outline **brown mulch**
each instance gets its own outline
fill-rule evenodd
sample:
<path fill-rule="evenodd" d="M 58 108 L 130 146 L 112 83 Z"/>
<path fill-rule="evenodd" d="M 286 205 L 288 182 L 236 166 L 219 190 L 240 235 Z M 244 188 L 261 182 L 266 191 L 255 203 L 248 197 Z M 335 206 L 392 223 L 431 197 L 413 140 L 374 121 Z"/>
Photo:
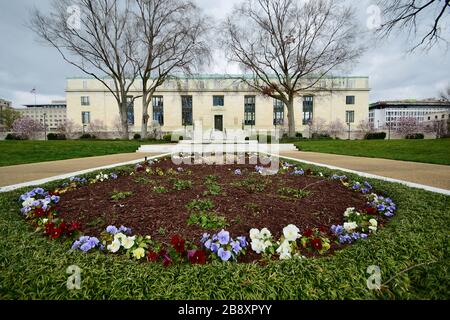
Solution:
<path fill-rule="evenodd" d="M 250 229 L 267 227 L 277 240 L 281 235 L 283 228 L 289 224 L 294 224 L 301 230 L 322 226 L 329 227 L 334 224 L 343 224 L 343 212 L 349 207 L 364 208 L 366 200 L 362 194 L 351 191 L 338 182 L 315 176 L 296 176 L 285 174 L 280 174 L 273 176 L 262 176 L 255 173 L 254 165 L 175 165 L 169 158 L 152 165 L 151 169 L 160 168 L 165 171 L 182 167 L 186 171 L 172 176 L 149 175 L 144 172 L 136 173 L 132 176 L 121 176 L 117 179 L 88 185 L 62 194 L 60 203 L 57 208 L 61 217 L 67 221 L 81 221 L 83 233 L 92 236 L 98 236 L 109 225 L 123 225 L 132 228 L 134 234 L 149 235 L 156 240 L 169 243 L 173 235 L 179 235 L 186 239 L 198 243 L 204 232 L 213 233 L 221 230 L 203 230 L 197 225 L 187 225 L 187 220 L 190 215 L 186 206 L 191 200 L 207 198 L 213 200 L 217 214 L 225 217 L 229 225 L 226 229 L 234 237 L 243 235 L 248 237 Z M 203 192 L 207 190 L 204 182 L 207 175 L 216 175 L 223 192 L 218 196 L 203 196 Z M 250 192 L 245 188 L 231 185 L 251 177 L 267 183 L 263 192 Z M 282 197 L 277 192 L 282 186 L 299 189 L 307 187 L 311 194 L 304 198 L 298 199 Z M 172 189 L 172 178 L 192 181 L 193 187 L 187 190 L 177 191 Z M 133 192 L 128 198 L 117 201 L 110 200 L 112 191 Z M 170 192 L 160 194 L 153 191 L 153 186 L 164 186 Z M 135 178 L 144 177 L 152 180 L 154 184 L 136 183 Z M 242 169 L 242 175 L 234 175 L 234 169 Z M 186 174 L 187 169 L 192 174 Z"/>

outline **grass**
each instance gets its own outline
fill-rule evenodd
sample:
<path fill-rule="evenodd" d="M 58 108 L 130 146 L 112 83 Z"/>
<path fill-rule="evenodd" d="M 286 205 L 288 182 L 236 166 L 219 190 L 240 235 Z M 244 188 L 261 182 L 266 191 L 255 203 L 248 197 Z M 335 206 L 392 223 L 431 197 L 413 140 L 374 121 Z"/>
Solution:
<path fill-rule="evenodd" d="M 342 140 L 333 140 L 311 141 L 305 140 L 295 144 L 301 151 L 305 151 L 325 153 L 366 157 L 375 158 L 380 158 L 409 161 L 437 164 L 450 165 L 450 138 L 445 139 L 431 140 L 358 140 L 354 141 Z"/>
<path fill-rule="evenodd" d="M 95 140 L 84 141 L 80 140 L 69 140 L 65 141 L 0 141 L 0 167 L 5 166 L 48 161 L 61 160 L 77 158 L 125 153 L 130 153 L 135 152 L 142 144 L 165 143 L 157 141 L 146 141 L 144 142 L 131 140 L 129 141 Z"/>
<path fill-rule="evenodd" d="M 60 243 L 50 241 L 35 233 L 19 214 L 18 195 L 31 188 L 0 194 L 0 299 L 213 299 L 231 299 L 235 300 L 252 299 L 417 299 L 450 299 L 450 275 L 450 197 L 397 184 L 367 179 L 378 191 L 382 190 L 392 197 L 399 207 L 395 217 L 377 235 L 325 258 L 271 262 L 265 267 L 252 264 L 214 263 L 203 266 L 179 265 L 165 268 L 159 264 L 139 263 L 125 258 L 97 253 L 87 254 L 77 251 L 71 251 Z M 367 268 L 374 264 L 381 268 L 382 290 L 368 290 L 367 285 L 368 275 Z M 81 268 L 81 290 L 67 290 L 66 285 L 68 277 L 67 268 L 75 264 Z M 195 203 L 194 207 L 210 207 L 210 204 Z M 57 186 L 55 182 L 45 185 L 49 188 Z M 328 169 L 321 169 L 322 173 L 331 173 Z M 306 169 L 315 167 L 301 165 Z M 347 174 L 351 179 L 357 176 Z"/>

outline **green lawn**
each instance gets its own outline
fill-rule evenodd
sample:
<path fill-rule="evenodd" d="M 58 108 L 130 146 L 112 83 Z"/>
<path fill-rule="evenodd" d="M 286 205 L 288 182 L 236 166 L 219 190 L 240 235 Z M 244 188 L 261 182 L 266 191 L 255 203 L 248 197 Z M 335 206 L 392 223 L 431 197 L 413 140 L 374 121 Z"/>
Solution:
<path fill-rule="evenodd" d="M 445 299 L 450 299 L 450 197 L 395 184 L 369 179 L 377 191 L 383 191 L 393 198 L 398 207 L 395 217 L 376 235 L 338 252 L 333 257 L 268 263 L 265 267 L 253 264 L 218 263 L 201 266 L 181 265 L 165 268 L 159 264 L 141 263 L 118 257 L 98 253 L 85 254 L 81 252 L 68 250 L 66 245 L 46 239 L 32 230 L 19 214 L 19 205 L 17 199 L 21 193 L 31 188 L 24 189 L 0 195 L 0 299 L 237 299 Z M 67 277 L 66 268 L 74 264 L 81 268 L 81 290 L 66 290 Z M 367 268 L 372 265 L 380 266 L 382 290 L 368 290 L 367 285 Z M 46 185 L 49 190 L 62 182 L 54 182 Z M 331 170 L 319 169 L 325 174 L 331 174 Z M 301 165 L 305 169 L 318 167 Z M 346 174 L 352 179 L 357 179 L 355 175 Z"/>
<path fill-rule="evenodd" d="M 0 141 L 0 167 L 5 166 L 29 163 L 87 157 L 123 153 L 131 153 L 136 151 L 142 144 L 161 143 L 153 141 L 149 142 L 133 141 L 108 141 L 104 140 L 74 141 L 68 140 L 66 141 Z"/>
<path fill-rule="evenodd" d="M 325 153 L 366 157 L 375 158 L 380 158 L 428 163 L 450 165 L 450 138 L 445 139 L 433 140 L 358 140 L 354 141 L 342 140 L 324 140 L 320 141 L 306 140 L 298 142 L 295 144 L 301 151 L 305 151 Z"/>

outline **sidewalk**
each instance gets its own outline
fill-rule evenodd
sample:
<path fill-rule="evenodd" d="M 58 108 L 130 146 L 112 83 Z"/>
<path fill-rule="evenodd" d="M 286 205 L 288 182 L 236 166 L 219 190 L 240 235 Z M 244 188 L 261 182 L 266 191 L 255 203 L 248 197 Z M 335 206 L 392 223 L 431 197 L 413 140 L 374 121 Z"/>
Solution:
<path fill-rule="evenodd" d="M 290 152 L 281 152 L 281 156 L 289 157 L 312 162 L 358 171 L 381 176 L 389 178 L 402 180 L 406 181 L 443 189 L 450 190 L 450 166 L 411 162 L 375 158 L 371 158 L 348 156 L 309 152 L 294 151 Z"/>
<path fill-rule="evenodd" d="M 101 156 L 73 159 L 45 162 L 12 166 L 0 167 L 0 187 L 42 179 L 88 169 L 93 168 L 111 165 L 140 159 L 144 160 L 145 156 L 150 157 L 158 154 L 146 153 L 127 153 L 125 154 L 120 154 Z"/>

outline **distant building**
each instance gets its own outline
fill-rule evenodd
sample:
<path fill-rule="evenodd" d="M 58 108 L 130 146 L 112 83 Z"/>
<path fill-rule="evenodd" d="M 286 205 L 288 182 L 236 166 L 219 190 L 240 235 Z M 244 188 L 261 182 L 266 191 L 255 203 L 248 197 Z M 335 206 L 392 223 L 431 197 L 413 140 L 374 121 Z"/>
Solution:
<path fill-rule="evenodd" d="M 427 99 L 425 100 L 412 100 L 390 101 L 382 101 L 370 104 L 369 109 L 369 121 L 373 126 L 376 129 L 384 128 L 388 126 L 395 130 L 401 118 L 415 118 L 418 123 L 425 123 L 429 121 L 442 120 L 448 119 L 450 114 L 450 102 L 441 100 L 431 99 Z"/>
<path fill-rule="evenodd" d="M 11 108 L 11 102 L 4 99 L 0 98 L 0 129 L 2 129 L 4 127 L 2 114 L 5 109 L 7 108 Z"/>
<path fill-rule="evenodd" d="M 23 117 L 28 117 L 46 126 L 49 131 L 53 131 L 57 129 L 60 124 L 65 124 L 67 117 L 67 110 L 66 101 L 53 101 L 48 104 L 38 104 L 24 105 L 27 108 L 15 109 L 20 112 Z"/>

